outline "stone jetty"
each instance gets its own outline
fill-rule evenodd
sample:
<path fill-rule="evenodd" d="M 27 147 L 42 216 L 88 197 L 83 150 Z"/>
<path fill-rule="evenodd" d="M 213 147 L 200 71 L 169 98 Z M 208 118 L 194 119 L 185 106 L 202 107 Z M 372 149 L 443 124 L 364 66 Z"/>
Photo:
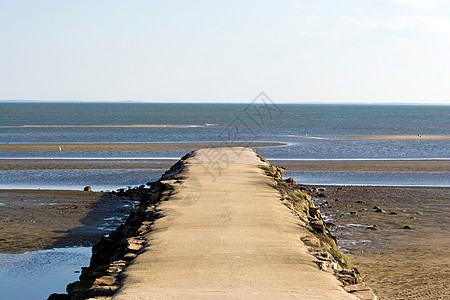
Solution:
<path fill-rule="evenodd" d="M 101 240 L 94 248 L 90 267 L 84 270 L 80 281 L 68 286 L 69 299 L 283 299 L 377 299 L 370 289 L 364 284 L 346 256 L 340 252 L 333 237 L 328 231 L 319 211 L 311 201 L 308 190 L 291 179 L 282 180 L 283 169 L 271 165 L 253 150 L 241 147 L 225 148 L 203 148 L 188 154 L 168 171 L 159 181 L 132 191 L 141 195 L 141 204 L 136 206 L 126 223 L 108 237 Z"/>

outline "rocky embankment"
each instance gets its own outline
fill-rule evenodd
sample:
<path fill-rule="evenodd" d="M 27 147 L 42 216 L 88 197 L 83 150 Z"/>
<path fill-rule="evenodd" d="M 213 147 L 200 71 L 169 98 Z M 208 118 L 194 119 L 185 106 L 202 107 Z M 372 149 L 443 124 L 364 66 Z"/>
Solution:
<path fill-rule="evenodd" d="M 126 195 L 131 194 L 135 199 L 139 198 L 139 204 L 135 206 L 126 222 L 108 236 L 101 239 L 93 248 L 90 267 L 84 268 L 79 281 L 67 285 L 67 294 L 53 294 L 47 299 L 51 300 L 58 299 L 108 299 L 119 289 L 123 279 L 121 273 L 127 266 L 149 242 L 144 236 L 150 231 L 154 221 L 162 216 L 158 208 L 158 203 L 168 200 L 173 190 L 172 184 L 183 180 L 179 174 L 185 166 L 185 160 L 193 154 L 188 154 L 168 170 L 157 182 L 149 183 L 145 186 L 122 191 Z M 276 183 L 274 187 L 279 191 L 282 203 L 298 216 L 309 230 L 310 235 L 301 239 L 315 258 L 315 262 L 321 270 L 334 274 L 342 283 L 345 290 L 360 299 L 377 299 L 370 289 L 362 281 L 357 270 L 353 268 L 349 259 L 339 250 L 335 239 L 329 231 L 318 209 L 314 205 L 309 194 L 309 189 L 298 184 L 291 178 L 286 180 L 281 177 L 285 170 L 269 164 L 263 157 L 259 156 L 268 165 L 264 166 L 266 174 L 274 179 Z"/>

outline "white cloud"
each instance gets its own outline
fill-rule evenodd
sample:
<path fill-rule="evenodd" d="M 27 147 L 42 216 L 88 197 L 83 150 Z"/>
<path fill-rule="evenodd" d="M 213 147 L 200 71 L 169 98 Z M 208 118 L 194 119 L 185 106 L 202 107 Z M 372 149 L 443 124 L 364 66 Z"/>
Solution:
<path fill-rule="evenodd" d="M 398 16 L 387 19 L 379 20 L 368 18 L 342 17 L 342 20 L 345 25 L 351 25 L 363 30 L 383 29 L 385 30 L 399 32 L 408 32 L 418 34 L 427 34 L 450 35 L 450 19 L 446 18 L 431 16 Z"/>

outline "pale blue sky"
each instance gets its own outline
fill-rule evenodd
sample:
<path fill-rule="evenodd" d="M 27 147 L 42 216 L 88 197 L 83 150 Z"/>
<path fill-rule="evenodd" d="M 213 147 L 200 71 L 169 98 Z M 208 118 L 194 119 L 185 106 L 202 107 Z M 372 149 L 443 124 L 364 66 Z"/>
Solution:
<path fill-rule="evenodd" d="M 84 1 L 0 0 L 0 99 L 111 101 L 130 100 L 160 102 L 250 102 L 260 91 L 264 91 L 277 102 L 365 102 L 450 103 L 450 0 L 368 0 L 216 1 L 143 1 L 118 1 L 108 0 Z"/>

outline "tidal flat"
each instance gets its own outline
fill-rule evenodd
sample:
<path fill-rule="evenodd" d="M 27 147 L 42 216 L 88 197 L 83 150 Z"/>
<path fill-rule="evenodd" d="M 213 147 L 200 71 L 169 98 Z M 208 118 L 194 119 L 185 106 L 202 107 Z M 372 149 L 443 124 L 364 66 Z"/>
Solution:
<path fill-rule="evenodd" d="M 337 237 L 339 247 L 348 255 L 367 283 L 381 299 L 448 299 L 450 295 L 450 226 L 450 207 L 448 202 L 450 198 L 450 187 L 409 187 L 367 186 L 310 186 L 314 191 L 312 195 L 315 202 L 329 223 L 333 234 Z"/>

